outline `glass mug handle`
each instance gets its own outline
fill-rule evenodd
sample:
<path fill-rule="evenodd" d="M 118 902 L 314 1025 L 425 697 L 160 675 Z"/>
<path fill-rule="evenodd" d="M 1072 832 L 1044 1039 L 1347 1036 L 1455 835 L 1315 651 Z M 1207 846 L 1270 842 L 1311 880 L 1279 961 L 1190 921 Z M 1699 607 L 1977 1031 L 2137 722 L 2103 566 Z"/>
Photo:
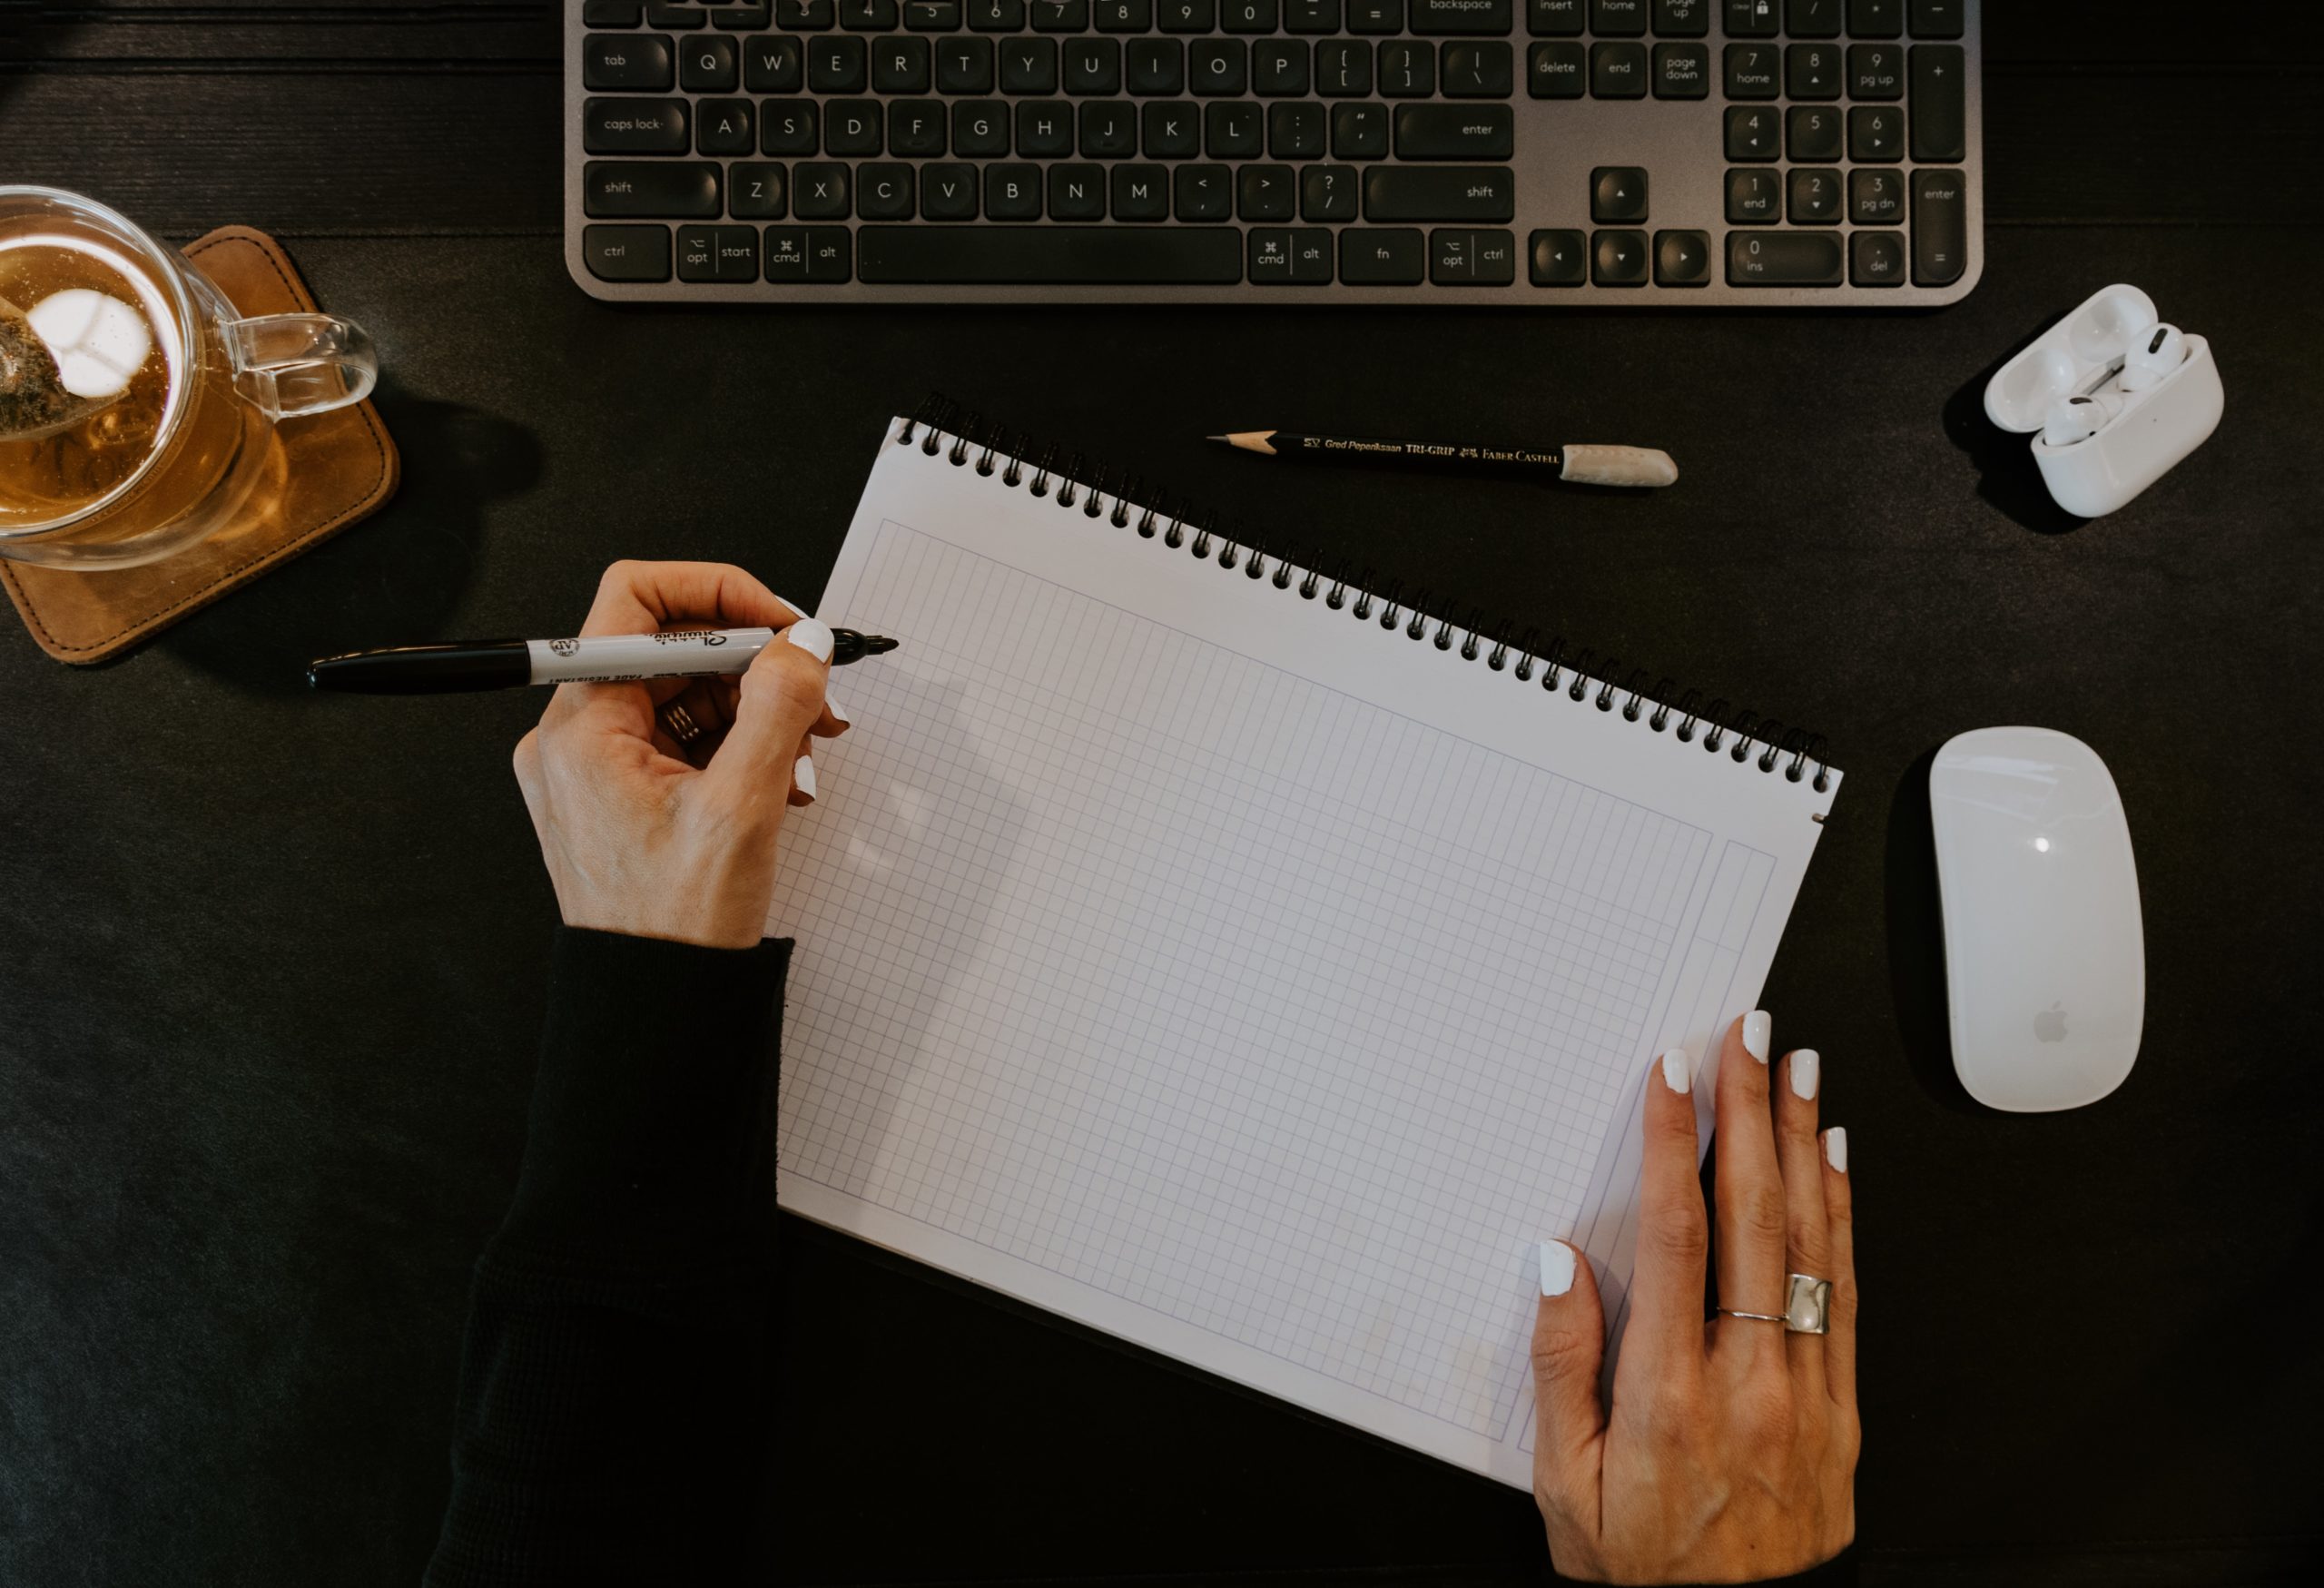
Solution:
<path fill-rule="evenodd" d="M 376 351 L 368 332 L 351 321 L 319 313 L 286 313 L 225 321 L 221 330 L 235 369 L 235 389 L 273 419 L 324 413 L 360 401 L 373 390 L 379 370 Z"/>

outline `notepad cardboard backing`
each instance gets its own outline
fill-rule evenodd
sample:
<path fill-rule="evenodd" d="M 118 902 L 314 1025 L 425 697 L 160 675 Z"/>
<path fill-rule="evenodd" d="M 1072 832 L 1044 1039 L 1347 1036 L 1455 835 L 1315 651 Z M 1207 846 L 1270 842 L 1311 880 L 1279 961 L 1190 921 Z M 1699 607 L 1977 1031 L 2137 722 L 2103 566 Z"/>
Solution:
<path fill-rule="evenodd" d="M 160 562 L 124 569 L 88 571 L 0 560 L 0 577 L 33 638 L 50 656 L 72 664 L 91 664 L 115 656 L 372 513 L 393 496 L 400 475 L 399 455 L 371 401 L 326 414 L 286 420 L 274 429 L 281 453 L 236 520 L 213 537 Z M 210 232 L 182 251 L 247 315 L 317 311 L 318 306 L 279 242 L 257 230 L 234 225 Z"/>

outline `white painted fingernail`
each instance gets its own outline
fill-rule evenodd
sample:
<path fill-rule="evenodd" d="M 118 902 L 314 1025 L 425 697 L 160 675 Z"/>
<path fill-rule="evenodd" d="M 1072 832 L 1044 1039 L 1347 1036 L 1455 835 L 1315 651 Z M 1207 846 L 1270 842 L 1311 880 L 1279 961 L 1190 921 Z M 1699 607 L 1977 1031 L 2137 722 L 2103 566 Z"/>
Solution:
<path fill-rule="evenodd" d="M 827 695 L 825 701 L 826 708 L 835 720 L 843 725 L 852 725 L 852 717 L 840 702 Z"/>
<path fill-rule="evenodd" d="M 812 800 L 817 794 L 814 767 L 811 757 L 800 756 L 794 765 L 793 784 L 799 792 Z"/>
<path fill-rule="evenodd" d="M 1837 1172 L 1846 1173 L 1847 1169 L 1847 1145 L 1846 1133 L 1844 1128 L 1833 1127 L 1826 1130 L 1824 1137 L 1826 1157 L 1831 1168 Z"/>
<path fill-rule="evenodd" d="M 1540 1245 L 1541 1290 L 1544 1298 L 1566 1295 L 1572 1286 L 1575 1271 L 1575 1255 L 1571 1248 L 1560 1241 L 1544 1239 Z"/>
<path fill-rule="evenodd" d="M 1662 1054 L 1661 1069 L 1664 1080 L 1670 1090 L 1682 1094 L 1689 1093 L 1691 1087 L 1691 1059 L 1682 1048 L 1674 1048 Z"/>
<path fill-rule="evenodd" d="M 785 634 L 790 643 L 807 652 L 820 661 L 829 661 L 833 652 L 835 642 L 833 632 L 828 626 L 812 617 L 803 617 L 786 628 Z"/>
<path fill-rule="evenodd" d="M 1804 1100 L 1813 1100 L 1817 1094 L 1819 1077 L 1819 1056 L 1815 1050 L 1802 1049 L 1790 1053 L 1787 1060 L 1791 1088 L 1797 1097 Z"/>
<path fill-rule="evenodd" d="M 1754 1011 L 1744 1016 L 1742 1040 L 1748 1052 L 1763 1065 L 1768 1060 L 1771 1035 L 1771 1018 L 1766 1011 Z"/>

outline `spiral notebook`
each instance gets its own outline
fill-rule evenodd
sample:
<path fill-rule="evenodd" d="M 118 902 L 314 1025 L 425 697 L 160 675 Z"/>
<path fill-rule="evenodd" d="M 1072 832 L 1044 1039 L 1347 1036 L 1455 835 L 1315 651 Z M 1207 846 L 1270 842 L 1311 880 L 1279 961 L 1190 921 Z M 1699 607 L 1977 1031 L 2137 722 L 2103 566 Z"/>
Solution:
<path fill-rule="evenodd" d="M 1530 1351 L 1541 1238 L 1570 1238 L 1590 1254 L 1618 1328 L 1635 1238 L 1640 1087 L 1653 1056 L 1676 1042 L 1701 1054 L 1728 1017 L 1753 1006 L 1839 779 L 1814 740 L 1617 668 L 1362 590 L 1315 559 L 1230 541 L 1168 501 L 944 409 L 891 425 L 821 606 L 822 619 L 901 637 L 901 650 L 834 679 L 855 726 L 816 752 L 820 799 L 787 820 L 772 934 L 794 936 L 780 1088 L 779 1201 L 792 1210 L 1245 1385 L 1519 1486 L 1531 1482 Z"/>

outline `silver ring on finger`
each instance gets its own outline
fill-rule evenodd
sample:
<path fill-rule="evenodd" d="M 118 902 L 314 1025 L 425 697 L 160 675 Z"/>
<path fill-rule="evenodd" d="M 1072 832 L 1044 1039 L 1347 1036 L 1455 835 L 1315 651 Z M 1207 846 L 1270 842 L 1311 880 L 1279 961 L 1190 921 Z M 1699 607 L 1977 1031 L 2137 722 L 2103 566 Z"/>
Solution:
<path fill-rule="evenodd" d="M 1755 1321 L 1778 1322 L 1789 1332 L 1820 1336 L 1828 1334 L 1831 1281 L 1805 1275 L 1789 1275 L 1786 1313 L 1765 1314 L 1722 1307 L 1716 1309 L 1720 1315 Z"/>
<path fill-rule="evenodd" d="M 663 706 L 658 715 L 662 725 L 674 740 L 683 746 L 690 745 L 702 737 L 704 731 L 682 704 L 672 702 Z"/>

